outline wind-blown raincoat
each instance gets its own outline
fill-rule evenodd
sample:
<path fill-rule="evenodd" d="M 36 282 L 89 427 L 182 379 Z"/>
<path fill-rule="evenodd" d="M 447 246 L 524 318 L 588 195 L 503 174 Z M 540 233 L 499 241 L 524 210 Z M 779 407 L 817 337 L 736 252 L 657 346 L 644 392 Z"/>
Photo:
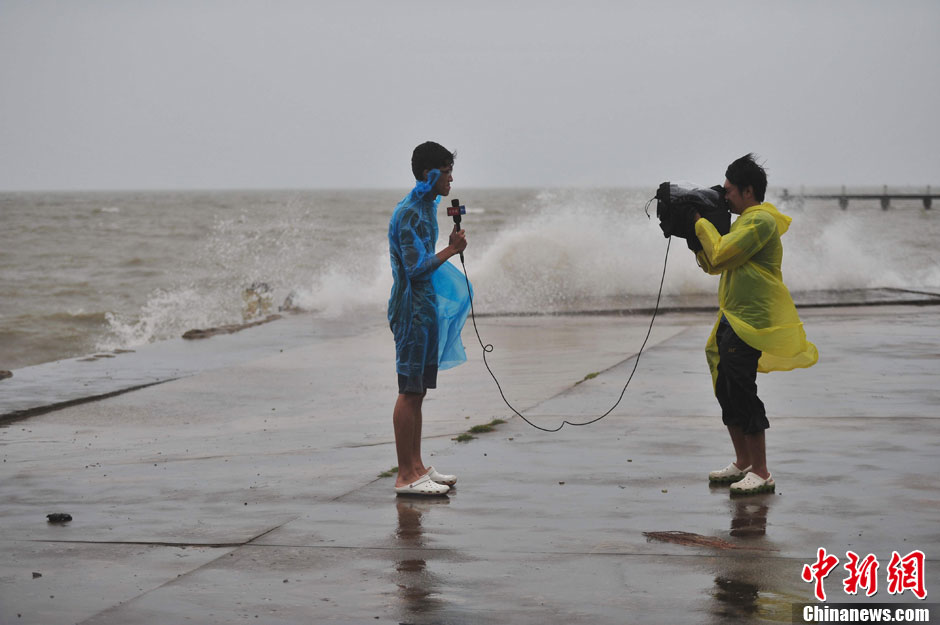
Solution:
<path fill-rule="evenodd" d="M 426 367 L 451 368 L 465 361 L 467 357 L 459 335 L 467 318 L 472 290 L 468 292 L 465 276 L 449 262 L 441 263 L 435 252 L 438 235 L 437 208 L 440 198 L 432 191 L 441 172 L 432 169 L 426 182 L 422 180 L 396 207 L 391 218 L 388 233 L 392 272 L 394 280 L 388 305 L 388 319 L 396 344 L 396 369 L 399 374 L 420 380 Z"/>
<path fill-rule="evenodd" d="M 781 269 L 783 250 L 780 238 L 788 229 L 792 219 L 781 213 L 771 204 L 765 203 L 745 209 L 731 226 L 729 233 L 722 237 L 707 219 L 698 219 L 695 224 L 695 231 L 704 248 L 695 255 L 700 265 L 709 274 L 720 274 L 718 318 L 706 345 L 706 355 L 714 383 L 717 379 L 717 366 L 719 359 L 716 337 L 717 330 L 722 314 L 727 319 L 735 333 L 750 346 L 762 352 L 758 365 L 758 372 L 780 371 L 813 366 L 819 358 L 816 346 L 807 341 L 804 330 L 789 292 L 783 282 Z"/>

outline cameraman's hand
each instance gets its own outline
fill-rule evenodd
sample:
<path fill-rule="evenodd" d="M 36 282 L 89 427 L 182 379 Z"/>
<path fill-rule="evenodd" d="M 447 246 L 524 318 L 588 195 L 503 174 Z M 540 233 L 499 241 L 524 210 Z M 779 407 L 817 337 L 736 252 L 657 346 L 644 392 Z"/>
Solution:
<path fill-rule="evenodd" d="M 689 213 L 688 217 L 689 221 L 688 230 L 689 228 L 689 236 L 687 240 L 687 245 L 690 250 L 697 253 L 698 251 L 702 249 L 701 243 L 696 234 L 695 228 L 695 224 L 701 217 L 700 213 L 696 210 L 692 209 Z"/>
<path fill-rule="evenodd" d="M 462 253 L 467 247 L 466 235 L 464 230 L 457 230 L 457 225 L 449 237 L 449 245 L 458 253 Z"/>

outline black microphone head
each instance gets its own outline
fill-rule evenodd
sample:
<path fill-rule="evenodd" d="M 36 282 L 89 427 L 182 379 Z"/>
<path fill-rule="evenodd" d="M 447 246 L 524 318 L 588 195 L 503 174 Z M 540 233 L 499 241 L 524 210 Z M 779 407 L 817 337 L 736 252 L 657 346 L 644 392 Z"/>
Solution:
<path fill-rule="evenodd" d="M 451 206 L 447 208 L 447 215 L 453 217 L 455 223 L 459 224 L 461 220 L 461 215 L 465 214 L 466 210 L 465 206 L 461 206 L 458 199 L 453 199 Z"/>

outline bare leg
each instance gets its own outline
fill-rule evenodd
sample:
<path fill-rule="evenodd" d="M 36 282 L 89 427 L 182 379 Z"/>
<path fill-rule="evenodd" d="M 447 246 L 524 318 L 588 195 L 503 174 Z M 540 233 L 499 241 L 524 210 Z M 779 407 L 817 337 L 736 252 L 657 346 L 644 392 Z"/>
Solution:
<path fill-rule="evenodd" d="M 746 436 L 741 428 L 737 426 L 727 426 L 728 431 L 731 438 L 736 456 L 735 465 L 742 470 L 752 465 L 750 454 L 750 449 L 746 440 Z"/>
<path fill-rule="evenodd" d="M 421 447 L 423 416 L 422 412 L 423 400 L 426 392 L 421 397 L 421 401 L 418 405 L 415 422 L 415 427 L 413 437 L 412 459 L 414 472 L 419 477 L 427 473 L 429 469 L 423 464 L 421 453 Z"/>
<path fill-rule="evenodd" d="M 765 480 L 770 474 L 767 469 L 766 460 L 765 431 L 755 434 L 745 434 L 741 428 L 736 426 L 728 426 L 728 430 L 732 440 L 736 455 L 735 465 L 741 470 L 751 465 L 751 470 Z"/>
<path fill-rule="evenodd" d="M 755 473 L 765 480 L 771 475 L 767 468 L 766 458 L 765 437 L 765 431 L 755 434 L 744 435 L 745 442 L 748 450 L 749 459 L 752 466 L 751 471 Z"/>
<path fill-rule="evenodd" d="M 423 395 L 406 393 L 399 395 L 394 408 L 393 421 L 398 461 L 398 474 L 396 480 L 396 486 L 405 486 L 417 480 L 422 474 L 418 472 L 418 467 L 422 465 L 419 458 L 420 452 L 421 422 L 421 405 L 423 401 Z M 415 438 L 419 441 L 416 450 Z M 414 455 L 417 450 L 418 456 Z"/>

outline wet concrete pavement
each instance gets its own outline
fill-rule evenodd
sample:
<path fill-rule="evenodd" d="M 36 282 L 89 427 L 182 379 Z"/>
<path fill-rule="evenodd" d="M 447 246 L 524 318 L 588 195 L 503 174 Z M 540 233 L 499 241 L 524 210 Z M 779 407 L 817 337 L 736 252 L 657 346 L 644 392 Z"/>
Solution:
<path fill-rule="evenodd" d="M 545 434 L 509 415 L 484 367 L 469 324 L 464 336 L 471 362 L 443 374 L 425 405 L 425 460 L 460 477 L 455 493 L 437 501 L 393 496 L 393 479 L 376 476 L 396 463 L 389 419 L 395 392 L 389 332 L 380 326 L 358 335 L 307 341 L 268 355 L 16 422 L 0 430 L 0 623 L 684 623 L 790 622 L 792 604 L 813 601 L 813 587 L 799 577 L 821 546 L 844 562 L 846 549 L 880 559 L 879 594 L 869 599 L 845 594 L 841 567 L 825 580 L 830 602 L 915 602 L 913 595 L 887 595 L 885 573 L 892 551 L 926 553 L 928 592 L 940 542 L 937 442 L 940 438 L 940 307 L 881 306 L 807 310 L 801 313 L 822 360 L 812 369 L 758 377 L 772 426 L 767 435 L 769 463 L 777 482 L 776 494 L 731 499 L 726 488 L 709 487 L 704 474 L 732 459 L 701 350 L 714 316 L 700 312 L 660 316 L 621 406 L 599 423 Z M 511 402 L 545 428 L 602 414 L 617 400 L 647 329 L 648 317 L 488 318 L 479 322 L 483 338 L 497 347 L 488 358 Z M 710 546 L 653 541 L 643 533 L 680 530 L 712 539 Z M 494 417 L 508 421 L 464 444 L 451 438 Z M 74 521 L 60 526 L 45 523 L 50 512 L 69 512 Z"/>

